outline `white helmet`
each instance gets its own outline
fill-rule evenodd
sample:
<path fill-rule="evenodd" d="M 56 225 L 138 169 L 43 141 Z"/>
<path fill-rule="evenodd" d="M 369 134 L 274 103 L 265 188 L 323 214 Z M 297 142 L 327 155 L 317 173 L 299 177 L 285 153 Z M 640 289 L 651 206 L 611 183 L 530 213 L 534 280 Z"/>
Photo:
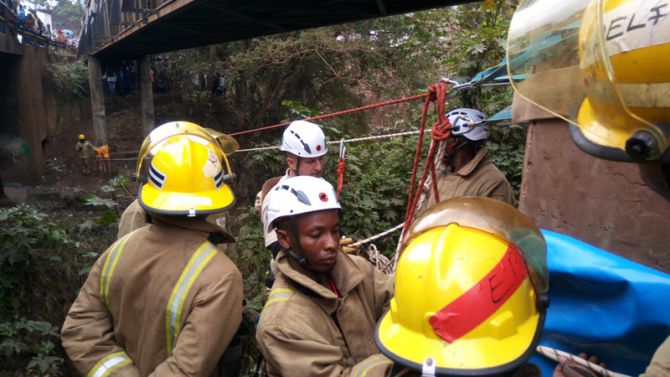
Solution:
<path fill-rule="evenodd" d="M 327 153 L 327 148 L 324 133 L 319 125 L 302 120 L 298 120 L 291 123 L 286 129 L 283 134 L 280 150 L 291 153 L 297 156 L 305 158 L 313 158 L 322 156 Z"/>
<path fill-rule="evenodd" d="M 451 131 L 451 135 L 461 135 L 470 140 L 475 141 L 485 140 L 488 136 L 488 128 L 484 122 L 486 118 L 486 115 L 480 111 L 468 108 L 458 108 L 448 113 L 447 116 L 452 126 Z"/>
<path fill-rule="evenodd" d="M 295 176 L 282 181 L 273 187 L 268 194 L 268 200 L 265 223 L 268 227 L 267 231 L 273 230 L 274 222 L 282 218 L 304 214 L 319 211 L 333 209 L 341 209 L 340 205 L 333 186 L 324 179 L 310 176 Z"/>

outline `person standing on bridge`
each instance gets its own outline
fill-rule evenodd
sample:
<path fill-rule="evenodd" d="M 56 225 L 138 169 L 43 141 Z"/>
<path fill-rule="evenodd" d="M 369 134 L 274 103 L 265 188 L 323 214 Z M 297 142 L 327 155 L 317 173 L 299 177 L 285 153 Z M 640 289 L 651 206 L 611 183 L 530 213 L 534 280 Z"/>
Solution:
<path fill-rule="evenodd" d="M 84 175 L 90 175 L 90 159 L 97 154 L 97 150 L 95 146 L 86 139 L 84 134 L 79 134 L 78 141 L 74 149 L 79 153 L 79 157 L 82 163 L 82 171 Z"/>
<path fill-rule="evenodd" d="M 443 156 L 436 164 L 438 175 L 437 187 L 440 201 L 463 196 L 479 196 L 495 198 L 516 207 L 517 203 L 512 187 L 504 175 L 489 159 L 487 149 L 483 146 L 489 134 L 486 122 L 486 115 L 479 110 L 467 108 L 458 108 L 446 114 L 451 124 L 451 136 L 443 144 L 444 151 Z M 437 202 L 431 187 L 428 185 L 429 190 L 426 199 L 420 206 L 416 216 Z"/>
<path fill-rule="evenodd" d="M 112 67 L 108 67 L 107 69 L 104 77 L 108 85 L 109 93 L 110 96 L 114 96 L 116 92 L 116 86 L 117 76 L 115 71 Z M 61 30 L 59 32 L 59 41 L 61 41 L 60 35 L 64 35 Z"/>
<path fill-rule="evenodd" d="M 243 301 L 243 285 L 240 273 L 232 261 L 215 244 L 235 242 L 226 230 L 205 220 L 208 214 L 222 212 L 234 203 L 234 195 L 224 180 L 224 155 L 216 140 L 206 134 L 186 132 L 149 142 L 147 150 L 151 151 L 148 182 L 141 186 L 138 197 L 140 204 L 151 218 L 151 224 L 133 231 L 115 242 L 98 259 L 67 316 L 61 332 L 62 345 L 78 371 L 86 376 L 220 376 L 219 361 L 236 333 L 242 319 Z M 146 154 L 141 154 L 138 171 Z"/>

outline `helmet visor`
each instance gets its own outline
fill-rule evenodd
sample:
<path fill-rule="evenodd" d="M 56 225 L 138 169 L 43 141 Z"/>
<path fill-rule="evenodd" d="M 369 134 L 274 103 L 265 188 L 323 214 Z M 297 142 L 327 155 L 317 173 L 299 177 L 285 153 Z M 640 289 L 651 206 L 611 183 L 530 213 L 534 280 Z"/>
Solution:
<path fill-rule="evenodd" d="M 529 272 L 531 281 L 537 293 L 542 295 L 548 291 L 548 276 L 546 260 L 546 244 L 544 238 L 535 224 L 530 218 L 510 205 L 494 199 L 479 197 L 461 197 L 438 203 L 417 219 L 411 227 L 403 244 L 403 248 L 408 245 L 411 239 L 432 228 L 455 224 L 484 231 L 515 244 L 521 250 Z"/>
<path fill-rule="evenodd" d="M 223 152 L 227 155 L 229 155 L 239 150 L 239 144 L 232 136 L 210 128 L 204 128 L 210 135 L 216 139 Z"/>
<path fill-rule="evenodd" d="M 667 135 L 659 125 L 670 123 L 670 72 L 667 68 L 670 60 L 670 17 L 654 18 L 661 9 L 655 9 L 653 4 L 640 1 L 574 0 L 558 2 L 550 0 L 525 0 L 517 9 L 510 26 L 507 54 L 508 68 L 514 89 L 527 100 L 577 126 L 584 141 L 575 140 L 581 146 L 585 143 L 596 147 L 583 147 L 586 151 L 599 157 L 629 160 L 658 158 L 668 145 Z M 649 144 L 650 150 L 640 156 L 627 148 L 627 142 Z M 636 135 L 640 132 L 648 134 L 639 141 Z M 611 150 L 619 151 L 613 155 Z"/>

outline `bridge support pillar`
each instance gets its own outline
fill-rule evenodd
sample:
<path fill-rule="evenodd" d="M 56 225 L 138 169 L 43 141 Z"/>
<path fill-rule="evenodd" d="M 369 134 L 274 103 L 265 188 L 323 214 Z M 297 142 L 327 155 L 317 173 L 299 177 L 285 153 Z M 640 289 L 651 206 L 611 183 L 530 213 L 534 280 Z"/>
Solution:
<path fill-rule="evenodd" d="M 150 70 L 151 70 L 151 61 L 150 56 L 145 56 L 139 60 L 139 73 L 140 85 L 141 101 L 142 123 L 143 132 L 146 136 L 154 127 L 154 106 L 153 93 Z"/>
<path fill-rule="evenodd" d="M 93 129 L 95 134 L 95 141 L 96 145 L 104 145 L 108 144 L 108 138 L 106 126 L 106 120 L 104 100 L 104 95 L 102 81 L 102 69 L 100 60 L 92 56 L 88 56 L 88 71 L 90 94 L 92 110 Z"/>

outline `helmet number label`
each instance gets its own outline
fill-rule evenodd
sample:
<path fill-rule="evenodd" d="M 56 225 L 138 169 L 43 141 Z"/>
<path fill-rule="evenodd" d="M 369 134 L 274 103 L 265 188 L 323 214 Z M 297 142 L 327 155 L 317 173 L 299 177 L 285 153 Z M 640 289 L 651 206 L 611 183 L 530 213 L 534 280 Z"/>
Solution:
<path fill-rule="evenodd" d="M 670 1 L 647 0 L 626 3 L 608 12 L 603 15 L 604 27 L 604 35 L 607 52 L 611 56 L 624 52 L 667 43 L 670 41 Z"/>

